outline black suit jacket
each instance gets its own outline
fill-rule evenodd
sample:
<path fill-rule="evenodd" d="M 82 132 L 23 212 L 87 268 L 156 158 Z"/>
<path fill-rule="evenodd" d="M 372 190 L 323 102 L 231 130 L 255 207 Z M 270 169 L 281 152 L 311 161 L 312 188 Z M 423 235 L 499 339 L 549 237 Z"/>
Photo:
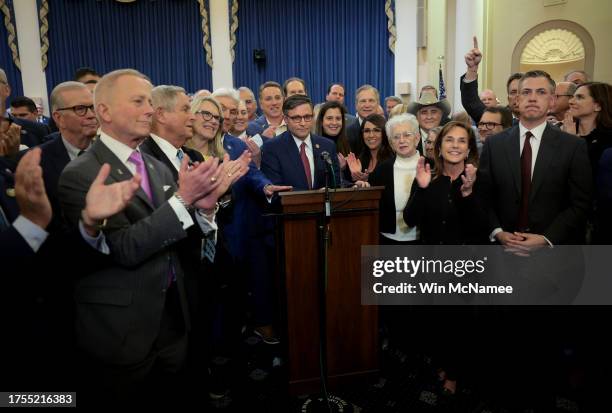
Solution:
<path fill-rule="evenodd" d="M 354 117 L 354 121 L 346 125 L 346 135 L 352 152 L 357 156 L 360 154 L 363 147 L 363 144 L 360 138 L 359 134 L 361 126 L 358 119 Z"/>
<path fill-rule="evenodd" d="M 178 184 L 178 172 L 171 161 L 167 157 L 162 150 L 150 136 L 141 143 L 140 148 L 143 152 L 148 154 L 152 156 L 156 159 L 163 163 L 169 170 L 172 174 L 176 183 Z M 199 151 L 183 146 L 182 149 L 185 154 L 187 154 L 192 162 L 202 162 L 205 160 Z"/>
<path fill-rule="evenodd" d="M 61 221 L 61 209 L 58 194 L 58 187 L 59 179 L 63 170 L 70 161 L 70 158 L 59 134 L 56 138 L 45 143 L 40 146 L 41 152 L 41 160 L 40 164 L 43 172 L 43 177 L 46 191 L 50 201 L 53 211 L 53 217 L 50 228 L 53 231 L 59 228 Z"/>
<path fill-rule="evenodd" d="M 486 107 L 482 102 L 478 94 L 478 78 L 471 82 L 464 82 L 465 74 L 460 77 L 460 85 L 461 101 L 462 105 L 470 117 L 477 123 L 478 123 Z"/>
<path fill-rule="evenodd" d="M 395 155 L 378 165 L 370 175 L 368 181 L 371 186 L 384 186 L 385 188 L 380 199 L 379 226 L 379 231 L 383 233 L 395 233 L 396 229 L 396 212 L 394 186 L 394 169 Z"/>
<path fill-rule="evenodd" d="M 584 242 L 586 218 L 591 205 L 592 193 L 592 180 L 586 145 L 582 139 L 546 125 L 532 175 L 532 182 L 529 200 L 529 224 L 530 232 L 543 235 L 554 244 L 580 244 Z M 487 211 L 490 231 L 499 228 L 509 232 L 516 231 L 521 199 L 520 145 L 519 126 L 515 126 L 489 138 L 485 142 L 480 160 L 476 188 L 483 200 Z"/>

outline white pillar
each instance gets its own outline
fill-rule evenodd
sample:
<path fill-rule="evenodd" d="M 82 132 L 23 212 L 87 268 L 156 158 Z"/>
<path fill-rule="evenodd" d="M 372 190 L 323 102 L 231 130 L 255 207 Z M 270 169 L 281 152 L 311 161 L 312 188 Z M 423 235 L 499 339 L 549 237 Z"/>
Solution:
<path fill-rule="evenodd" d="M 49 116 L 49 112 L 48 95 L 46 81 L 46 76 L 42 68 L 41 55 L 41 49 L 39 33 L 38 12 L 36 0 L 22 0 L 13 2 L 15 18 L 15 23 L 17 35 L 24 95 L 30 97 L 42 97 L 46 115 Z"/>
<path fill-rule="evenodd" d="M 454 61 L 454 69 L 449 75 L 448 83 L 453 82 L 453 111 L 457 112 L 463 110 L 459 86 L 460 76 L 465 73 L 466 67 L 464 57 L 467 52 L 473 47 L 473 36 L 477 36 L 479 41 L 479 47 L 484 51 L 483 26 L 483 0 L 455 0 L 455 8 L 454 12 L 455 24 Z M 479 82 L 479 89 L 483 86 Z"/>
<path fill-rule="evenodd" d="M 395 21 L 397 36 L 395 47 L 395 94 L 399 96 L 401 92 L 397 86 L 402 83 L 410 83 L 411 91 L 410 100 L 414 100 L 414 95 L 418 96 L 417 84 L 418 76 L 417 35 L 417 0 L 396 0 L 395 5 Z"/>
<path fill-rule="evenodd" d="M 212 50 L 213 65 L 212 74 L 213 90 L 222 87 L 233 87 L 233 75 L 230 49 L 229 20 L 229 8 L 227 0 L 213 0 L 209 1 L 210 9 L 211 46 Z"/>

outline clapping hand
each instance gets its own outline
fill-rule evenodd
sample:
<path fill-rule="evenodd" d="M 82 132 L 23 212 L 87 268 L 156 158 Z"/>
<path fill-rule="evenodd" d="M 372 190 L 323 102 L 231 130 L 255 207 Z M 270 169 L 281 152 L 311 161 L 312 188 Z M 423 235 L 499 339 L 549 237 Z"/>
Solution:
<path fill-rule="evenodd" d="M 366 181 L 368 178 L 368 172 L 362 172 L 362 166 L 360 160 L 356 158 L 354 154 L 351 151 L 346 159 L 353 181 Z"/>
<path fill-rule="evenodd" d="M 477 169 L 471 164 L 467 164 L 465 167 L 465 175 L 460 175 L 463 183 L 460 189 L 462 196 L 465 197 L 469 196 L 472 192 L 473 186 L 476 179 L 476 175 Z"/>
<path fill-rule="evenodd" d="M 254 162 L 258 169 L 260 168 L 261 164 L 261 150 L 260 148 L 255 141 L 251 138 L 246 138 L 245 142 L 248 148 L 251 153 L 253 162 Z"/>
<path fill-rule="evenodd" d="M 40 166 L 41 152 L 40 148 L 34 148 L 26 153 L 18 164 L 15 175 L 15 194 L 21 215 L 40 227 L 45 229 L 51 220 L 52 214 L 51 206 L 47 196 L 43 180 L 42 169 Z"/>
<path fill-rule="evenodd" d="M 105 181 L 109 175 L 111 169 L 110 165 L 105 163 L 100 169 L 95 179 L 92 183 L 86 195 L 86 204 L 81 216 L 85 229 L 91 236 L 95 236 L 98 231 L 95 227 L 96 222 L 101 221 L 119 212 L 124 209 L 132 198 L 139 187 L 141 182 L 141 176 L 137 173 L 129 180 L 114 183 L 109 185 L 105 185 Z"/>
<path fill-rule="evenodd" d="M 576 123 L 572 114 L 570 110 L 566 111 L 566 112 L 564 116 L 563 125 L 561 126 L 561 130 L 568 133 L 575 135 L 577 134 L 576 127 Z"/>
<path fill-rule="evenodd" d="M 197 200 L 194 204 L 195 207 L 205 211 L 209 211 L 213 209 L 218 199 L 229 189 L 231 185 L 248 172 L 251 155 L 249 151 L 244 151 L 240 157 L 232 161 L 229 160 L 229 155 L 225 154 L 222 164 L 216 169 L 216 174 L 209 179 L 216 184 L 213 190 L 203 197 Z"/>
<path fill-rule="evenodd" d="M 429 164 L 430 163 L 426 163 L 425 159 L 422 155 L 417 162 L 416 174 L 415 178 L 420 188 L 427 188 L 431 181 L 431 168 Z"/>

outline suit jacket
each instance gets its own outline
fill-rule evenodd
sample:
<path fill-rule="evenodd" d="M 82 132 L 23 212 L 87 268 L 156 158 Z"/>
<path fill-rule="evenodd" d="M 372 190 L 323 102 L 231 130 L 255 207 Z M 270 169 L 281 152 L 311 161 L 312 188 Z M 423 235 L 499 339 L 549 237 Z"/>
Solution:
<path fill-rule="evenodd" d="M 111 251 L 112 265 L 99 269 L 79 279 L 76 284 L 75 294 L 76 304 L 76 331 L 78 344 L 86 352 L 100 361 L 117 365 L 131 364 L 143 361 L 149 354 L 159 333 L 162 315 L 165 310 L 167 291 L 176 290 L 185 328 L 189 330 L 189 318 L 184 287 L 184 273 L 176 251 L 176 243 L 188 235 L 168 201 L 177 189 L 172 175 L 164 165 L 147 154 L 143 153 L 153 197 L 151 202 L 141 187 L 123 211 L 109 218 L 104 233 Z M 59 193 L 64 213 L 71 227 L 77 226 L 88 189 L 103 164 L 108 162 L 112 168 L 106 184 L 130 179 L 132 174 L 101 140 L 97 140 L 90 150 L 69 164 L 62 173 L 59 184 Z M 170 274 L 176 275 L 176 288 L 167 289 Z"/>
<path fill-rule="evenodd" d="M 368 181 L 373 186 L 384 186 L 385 188 L 381 196 L 379 214 L 379 231 L 383 233 L 395 233 L 396 229 L 396 212 L 394 186 L 394 164 L 396 157 L 394 156 L 380 163 L 370 175 Z"/>
<path fill-rule="evenodd" d="M 70 162 L 70 158 L 66 149 L 60 136 L 45 143 L 40 146 L 41 150 L 41 160 L 40 164 L 43 172 L 43 177 L 46 191 L 50 201 L 53 211 L 53 216 L 51 230 L 59 227 L 61 219 L 61 207 L 59 201 L 57 188 L 60 176 L 66 165 Z"/>
<path fill-rule="evenodd" d="M 361 125 L 356 117 L 354 117 L 352 123 L 347 123 L 346 128 L 346 132 L 350 147 L 352 152 L 357 156 L 360 154 L 363 148 L 363 143 L 359 136 L 360 130 Z"/>
<path fill-rule="evenodd" d="M 249 123 L 247 127 L 246 132 L 248 136 L 253 136 L 259 134 L 261 137 L 264 130 L 268 128 L 269 125 L 265 116 L 263 115 L 257 118 Z"/>
<path fill-rule="evenodd" d="M 308 183 L 298 149 L 291 133 L 287 131 L 276 138 L 265 142 L 262 148 L 262 154 L 261 171 L 276 185 L 292 185 L 294 190 L 308 190 Z M 329 139 L 310 134 L 313 147 L 314 163 L 315 168 L 314 175 L 313 189 L 318 189 L 325 186 L 325 164 L 321 157 L 321 153 L 326 151 L 330 154 L 334 175 L 329 187 L 339 187 L 341 183 L 338 160 L 334 142 Z"/>
<path fill-rule="evenodd" d="M 460 77 L 460 83 L 461 101 L 462 105 L 470 117 L 477 123 L 478 123 L 486 107 L 480 99 L 478 92 L 478 78 L 471 82 L 464 82 L 465 74 Z"/>
<path fill-rule="evenodd" d="M 21 143 L 31 148 L 40 145 L 48 140 L 47 136 L 50 134 L 50 130 L 48 126 L 42 123 L 34 122 L 24 119 L 17 118 L 10 116 L 13 122 L 21 126 Z"/>
<path fill-rule="evenodd" d="M 149 137 L 142 142 L 140 146 L 141 151 L 150 155 L 165 165 L 172 175 L 176 183 L 178 184 L 178 172 L 171 161 L 153 139 Z M 205 160 L 199 151 L 183 146 L 181 149 L 188 155 L 191 161 L 196 162 L 202 162 Z"/>
<path fill-rule="evenodd" d="M 592 182 L 590 166 L 585 142 L 577 137 L 560 131 L 546 124 L 532 175 L 532 183 L 529 198 L 529 224 L 530 232 L 543 235 L 554 244 L 580 244 L 584 242 L 586 218 L 591 206 L 592 190 Z M 509 232 L 516 231 L 521 199 L 520 144 L 519 127 L 515 126 L 489 138 L 485 142 L 479 164 L 476 188 L 483 200 L 488 214 L 490 232 L 498 227 Z"/>
<path fill-rule="evenodd" d="M 245 257 L 248 237 L 252 237 L 260 230 L 257 226 L 267 201 L 263 190 L 265 186 L 273 182 L 251 162 L 247 174 L 234 183 L 231 189 L 232 202 L 227 216 L 222 223 L 222 228 L 228 249 L 232 257 L 241 259 Z M 229 134 L 225 134 L 223 144 L 225 150 L 232 160 L 237 159 L 248 147 L 243 141 Z"/>
<path fill-rule="evenodd" d="M 0 207 L 4 213 L 9 227 L 0 232 L 0 257 L 4 263 L 3 266 L 5 271 L 7 261 L 30 256 L 34 254 L 33 250 L 11 224 L 17 217 L 19 213 L 18 206 L 13 192 L 14 186 L 14 180 L 12 172 L 8 171 L 6 167 L 0 159 Z"/>

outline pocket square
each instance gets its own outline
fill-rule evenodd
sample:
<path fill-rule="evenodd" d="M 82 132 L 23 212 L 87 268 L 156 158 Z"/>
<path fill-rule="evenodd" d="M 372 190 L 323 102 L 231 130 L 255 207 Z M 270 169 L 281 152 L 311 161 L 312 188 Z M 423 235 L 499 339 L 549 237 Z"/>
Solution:
<path fill-rule="evenodd" d="M 166 192 L 167 190 L 171 188 L 171 186 L 169 185 L 163 185 L 163 191 Z"/>

